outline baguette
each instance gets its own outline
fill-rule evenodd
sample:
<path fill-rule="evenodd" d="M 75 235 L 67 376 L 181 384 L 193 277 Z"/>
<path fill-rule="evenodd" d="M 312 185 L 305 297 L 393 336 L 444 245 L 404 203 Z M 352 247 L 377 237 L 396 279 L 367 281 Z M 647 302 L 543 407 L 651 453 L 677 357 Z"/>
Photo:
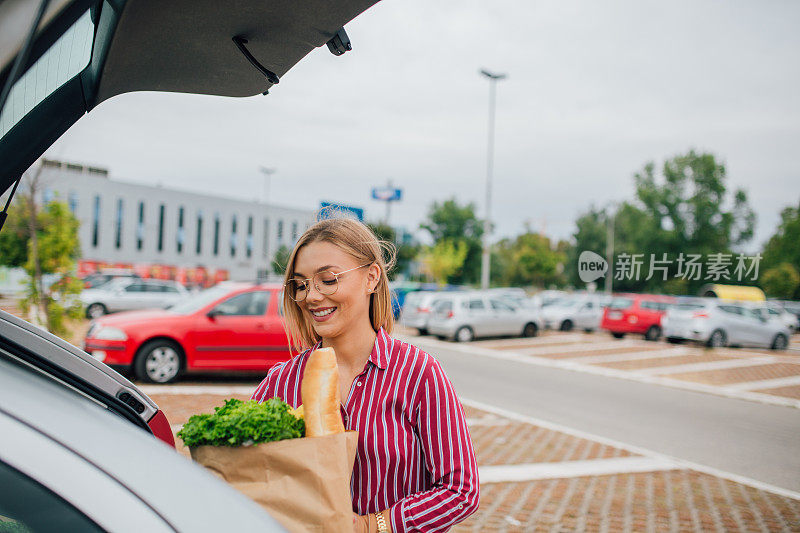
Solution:
<path fill-rule="evenodd" d="M 335 352 L 332 348 L 322 348 L 312 352 L 307 360 L 301 385 L 301 395 L 303 406 L 307 437 L 323 436 L 345 432 L 340 411 L 341 400 L 340 395 L 338 369 Z"/>

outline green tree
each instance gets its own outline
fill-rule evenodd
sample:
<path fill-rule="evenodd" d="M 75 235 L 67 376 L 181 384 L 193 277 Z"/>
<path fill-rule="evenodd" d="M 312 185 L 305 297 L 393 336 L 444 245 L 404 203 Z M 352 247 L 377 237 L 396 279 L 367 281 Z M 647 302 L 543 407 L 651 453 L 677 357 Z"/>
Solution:
<path fill-rule="evenodd" d="M 796 271 L 800 273 L 800 205 L 796 207 L 786 207 L 781 213 L 781 221 L 775 233 L 764 246 L 763 257 L 761 265 L 765 276 L 767 271 L 786 264 L 791 265 Z M 800 298 L 800 287 L 787 297 L 792 298 Z"/>
<path fill-rule="evenodd" d="M 419 227 L 427 231 L 435 243 L 448 240 L 454 243 L 463 243 L 466 248 L 466 255 L 462 265 L 448 276 L 448 282 L 457 284 L 476 283 L 480 280 L 481 256 L 482 249 L 481 238 L 483 234 L 482 221 L 477 218 L 474 204 L 459 205 L 454 197 L 441 203 L 435 201 L 430 208 L 426 219 Z"/>
<path fill-rule="evenodd" d="M 30 237 L 29 230 L 29 214 L 27 202 L 18 201 L 13 203 L 8 212 L 8 217 L 0 233 L 0 265 L 7 266 L 13 268 L 24 267 L 28 257 L 28 242 Z"/>
<path fill-rule="evenodd" d="M 288 247 L 282 244 L 276 251 L 271 266 L 274 273 L 278 275 L 283 276 L 285 272 L 292 250 Z"/>
<path fill-rule="evenodd" d="M 800 274 L 794 266 L 788 263 L 783 263 L 765 271 L 760 280 L 760 284 L 768 296 L 784 299 L 791 299 L 796 293 L 800 284 Z"/>
<path fill-rule="evenodd" d="M 422 254 L 421 261 L 425 272 L 437 283 L 444 286 L 452 276 L 456 272 L 462 267 L 467 255 L 468 250 L 466 242 L 460 241 L 456 241 L 452 239 L 444 239 L 439 241 L 434 245 L 426 249 Z"/>
<path fill-rule="evenodd" d="M 35 201 L 38 190 L 38 170 L 29 181 L 29 191 L 20 198 L 26 206 L 27 214 L 28 235 L 26 260 L 23 267 L 28 275 L 28 281 L 24 298 L 20 302 L 23 313 L 29 316 L 34 322 L 45 326 L 48 331 L 63 337 L 67 332 L 67 319 L 79 319 L 82 315 L 83 307 L 78 297 L 83 288 L 83 284 L 74 274 L 76 267 L 76 261 L 80 256 L 80 245 L 78 236 L 79 222 L 64 202 L 53 201 L 44 206 L 41 212 Z M 57 281 L 45 289 L 43 277 L 48 274 L 55 274 Z"/>
<path fill-rule="evenodd" d="M 492 270 L 494 281 L 504 286 L 534 286 L 542 288 L 551 285 L 559 285 L 563 283 L 561 274 L 566 257 L 564 252 L 553 248 L 550 239 L 543 235 L 533 232 L 526 226 L 526 231 L 512 239 L 503 239 L 495 247 L 498 268 Z"/>

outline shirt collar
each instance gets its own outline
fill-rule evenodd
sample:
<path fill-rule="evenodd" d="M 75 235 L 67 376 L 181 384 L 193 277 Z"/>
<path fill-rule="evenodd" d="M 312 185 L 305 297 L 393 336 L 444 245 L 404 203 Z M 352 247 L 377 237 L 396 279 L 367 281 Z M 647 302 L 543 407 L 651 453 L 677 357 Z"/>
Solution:
<path fill-rule="evenodd" d="M 391 353 L 392 339 L 385 331 L 383 327 L 380 327 L 376 335 L 376 340 L 372 351 L 369 356 L 368 361 L 372 363 L 382 370 L 388 368 L 389 354 Z M 320 339 L 314 346 L 311 351 L 315 350 L 321 347 L 322 342 Z"/>

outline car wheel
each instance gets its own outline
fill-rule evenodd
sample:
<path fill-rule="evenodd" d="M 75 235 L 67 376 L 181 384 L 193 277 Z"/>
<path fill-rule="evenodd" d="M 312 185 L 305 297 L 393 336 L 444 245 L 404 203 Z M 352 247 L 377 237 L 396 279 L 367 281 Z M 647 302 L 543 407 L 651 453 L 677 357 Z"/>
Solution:
<path fill-rule="evenodd" d="M 612 332 L 612 336 L 617 339 L 622 339 L 625 335 L 625 333 L 616 332 Z"/>
<path fill-rule="evenodd" d="M 523 337 L 534 337 L 538 335 L 538 328 L 536 324 L 531 322 L 525 325 L 522 334 Z"/>
<path fill-rule="evenodd" d="M 560 330 L 563 331 L 570 331 L 573 329 L 574 325 L 572 321 L 568 319 L 562 322 L 560 326 Z"/>
<path fill-rule="evenodd" d="M 718 329 L 713 331 L 707 342 L 707 346 L 712 348 L 717 347 L 721 347 L 725 346 L 726 342 L 726 337 L 725 333 L 721 330 Z"/>
<path fill-rule="evenodd" d="M 418 329 L 418 335 L 422 336 L 427 335 L 428 335 L 428 332 L 426 328 L 422 328 Z"/>
<path fill-rule="evenodd" d="M 466 326 L 463 326 L 457 330 L 455 336 L 455 340 L 459 342 L 471 342 L 474 338 L 474 333 L 472 329 Z"/>
<path fill-rule="evenodd" d="M 594 331 L 594 329 L 592 328 L 584 328 L 584 332 L 587 333 L 593 333 Z"/>
<path fill-rule="evenodd" d="M 786 336 L 782 334 L 778 334 L 773 341 L 771 348 L 773 350 L 785 350 L 788 345 L 788 340 Z"/>
<path fill-rule="evenodd" d="M 168 383 L 176 380 L 180 373 L 183 355 L 180 346 L 172 341 L 164 339 L 158 339 L 145 343 L 138 351 L 134 366 L 135 375 L 143 381 L 154 383 Z"/>
<path fill-rule="evenodd" d="M 107 308 L 101 303 L 93 303 L 88 306 L 86 310 L 86 314 L 87 318 L 94 319 L 99 318 L 108 313 Z"/>
<path fill-rule="evenodd" d="M 645 332 L 645 340 L 650 341 L 657 341 L 661 336 L 661 328 L 657 326 L 652 326 Z"/>

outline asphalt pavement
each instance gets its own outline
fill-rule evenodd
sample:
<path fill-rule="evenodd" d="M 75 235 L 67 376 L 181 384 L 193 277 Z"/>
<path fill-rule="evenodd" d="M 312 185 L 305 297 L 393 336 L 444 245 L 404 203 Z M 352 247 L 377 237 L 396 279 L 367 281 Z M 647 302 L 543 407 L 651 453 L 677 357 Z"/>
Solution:
<path fill-rule="evenodd" d="M 800 409 L 766 404 L 562 369 L 501 360 L 465 353 L 441 343 L 428 341 L 424 338 L 412 338 L 412 342 L 439 359 L 461 397 L 650 450 L 794 491 L 800 491 Z"/>

